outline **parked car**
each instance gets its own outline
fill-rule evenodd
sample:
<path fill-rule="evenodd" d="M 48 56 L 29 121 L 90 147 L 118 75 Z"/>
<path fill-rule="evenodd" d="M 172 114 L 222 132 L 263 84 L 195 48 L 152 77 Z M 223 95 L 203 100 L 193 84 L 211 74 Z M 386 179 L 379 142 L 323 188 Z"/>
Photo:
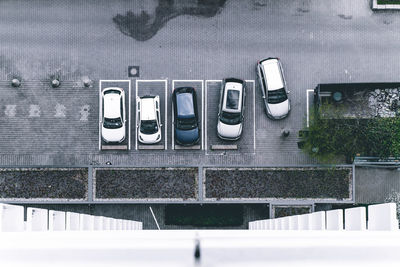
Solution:
<path fill-rule="evenodd" d="M 136 101 L 137 105 L 137 114 L 138 122 L 137 126 L 138 130 L 138 139 L 140 143 L 147 144 L 153 144 L 158 143 L 161 139 L 161 128 L 162 126 L 160 122 L 160 108 L 159 95 L 155 96 L 149 96 L 137 97 Z"/>
<path fill-rule="evenodd" d="M 221 88 L 220 96 L 218 117 L 217 128 L 217 132 L 218 136 L 222 139 L 231 140 L 238 140 L 241 136 L 243 125 L 245 102 L 245 85 L 244 81 L 239 79 L 233 78 L 228 78 L 223 81 Z"/>
<path fill-rule="evenodd" d="M 282 119 L 288 116 L 290 109 L 290 101 L 288 97 L 289 91 L 287 90 L 286 83 L 283 72 L 281 63 L 278 58 L 269 58 L 261 60 L 257 64 L 257 75 L 265 106 L 265 111 L 268 117 L 272 119 Z"/>
<path fill-rule="evenodd" d="M 195 89 L 191 87 L 182 87 L 174 89 L 172 96 L 174 117 L 173 124 L 174 122 L 174 132 L 175 140 L 178 144 L 186 146 L 194 145 L 198 142 L 200 138 L 200 134 L 198 114 L 197 104 L 196 93 Z"/>
<path fill-rule="evenodd" d="M 125 138 L 126 129 L 125 124 L 126 121 L 125 116 L 125 102 L 124 89 L 115 87 L 110 87 L 102 90 L 102 119 L 101 124 L 102 126 L 101 131 L 102 139 L 106 142 L 122 142 Z"/>

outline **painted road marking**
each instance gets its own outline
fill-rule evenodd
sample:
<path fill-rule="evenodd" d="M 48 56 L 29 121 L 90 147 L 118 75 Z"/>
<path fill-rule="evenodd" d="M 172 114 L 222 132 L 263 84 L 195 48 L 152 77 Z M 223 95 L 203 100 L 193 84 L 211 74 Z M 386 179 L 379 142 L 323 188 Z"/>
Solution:
<path fill-rule="evenodd" d="M 206 104 L 205 109 L 205 154 L 208 155 L 209 155 L 207 151 L 208 151 L 207 132 L 208 129 L 206 128 L 208 127 L 207 124 L 208 113 L 207 109 L 208 89 L 208 83 L 214 83 L 218 82 L 222 83 L 222 80 L 205 80 L 205 95 L 206 97 L 205 106 Z M 219 102 L 219 99 L 218 100 Z"/>
<path fill-rule="evenodd" d="M 39 105 L 30 105 L 29 113 L 29 117 L 40 117 L 41 112 L 40 107 Z"/>
<path fill-rule="evenodd" d="M 167 79 L 161 80 L 163 79 L 160 79 L 156 80 L 136 80 L 136 95 L 135 99 L 137 99 L 138 95 L 138 86 L 139 82 L 147 83 L 156 82 L 163 82 L 165 87 L 164 91 L 165 97 L 165 101 L 164 112 L 165 112 L 163 125 L 165 138 L 164 150 L 167 150 L 167 125 L 168 127 L 167 119 L 168 115 L 167 110 L 167 98 L 168 96 L 167 91 L 167 87 L 168 81 Z M 136 151 L 138 148 L 138 128 L 137 123 L 138 125 L 137 116 L 138 112 L 137 111 L 137 105 L 136 107 L 136 136 L 135 147 Z"/>
<path fill-rule="evenodd" d="M 309 127 L 309 92 L 314 92 L 314 90 L 312 89 L 307 89 L 306 92 L 306 104 L 307 102 L 306 106 L 307 110 L 306 109 L 307 115 L 307 127 Z"/>
<path fill-rule="evenodd" d="M 175 88 L 175 82 L 197 82 L 201 83 L 202 97 L 201 101 L 202 105 L 201 117 L 201 126 L 200 130 L 202 131 L 201 134 L 202 141 L 201 144 L 201 148 L 203 151 L 204 147 L 204 131 L 203 127 L 204 123 L 204 80 L 172 80 L 172 93 Z M 172 112 L 172 136 L 172 148 L 174 151 L 174 113 Z M 172 110 L 173 112 L 173 105 L 171 100 Z"/>
<path fill-rule="evenodd" d="M 251 82 L 253 85 L 253 154 L 255 154 L 256 148 L 256 129 L 255 112 L 255 93 L 256 95 L 255 88 L 255 80 L 245 80 L 245 82 Z"/>
<path fill-rule="evenodd" d="M 66 107 L 63 105 L 59 103 L 57 103 L 55 107 L 55 113 L 54 117 L 59 118 L 65 118 L 66 116 Z"/>
<path fill-rule="evenodd" d="M 16 105 L 6 105 L 5 110 L 5 115 L 10 118 L 11 118 L 15 117 L 16 113 Z"/>
<path fill-rule="evenodd" d="M 90 105 L 85 105 L 81 107 L 80 114 L 80 121 L 88 121 L 88 118 L 90 114 Z"/>

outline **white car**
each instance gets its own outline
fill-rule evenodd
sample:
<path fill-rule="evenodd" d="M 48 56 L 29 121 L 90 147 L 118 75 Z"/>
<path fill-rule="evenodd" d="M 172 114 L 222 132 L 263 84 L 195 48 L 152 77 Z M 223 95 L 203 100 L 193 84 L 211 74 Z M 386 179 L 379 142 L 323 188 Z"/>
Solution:
<path fill-rule="evenodd" d="M 233 78 L 229 78 L 224 80 L 221 88 L 218 117 L 217 128 L 217 132 L 218 136 L 222 139 L 229 140 L 238 140 L 241 136 L 243 125 L 245 101 L 245 84 L 243 80 Z"/>
<path fill-rule="evenodd" d="M 161 141 L 161 129 L 162 125 L 160 122 L 160 106 L 159 95 L 155 96 L 149 96 L 137 97 L 137 114 L 138 122 L 137 126 L 138 130 L 138 139 L 140 143 L 147 144 L 153 144 L 157 143 Z"/>
<path fill-rule="evenodd" d="M 269 58 L 261 60 L 257 63 L 257 75 L 260 85 L 260 87 L 265 106 L 265 111 L 268 117 L 272 119 L 282 119 L 288 116 L 290 109 L 290 101 L 288 97 L 289 91 L 287 90 L 286 83 L 280 61 L 278 58 Z"/>
<path fill-rule="evenodd" d="M 126 131 L 125 122 L 126 122 L 125 115 L 125 102 L 124 89 L 115 87 L 110 87 L 102 90 L 102 111 L 101 132 L 102 138 L 105 142 L 110 143 L 116 142 L 121 143 L 125 138 Z"/>

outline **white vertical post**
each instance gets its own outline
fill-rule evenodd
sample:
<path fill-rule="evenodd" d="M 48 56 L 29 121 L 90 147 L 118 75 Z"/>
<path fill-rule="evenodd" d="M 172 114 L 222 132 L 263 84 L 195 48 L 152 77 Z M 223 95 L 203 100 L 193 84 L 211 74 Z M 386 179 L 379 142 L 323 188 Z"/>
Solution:
<path fill-rule="evenodd" d="M 69 231 L 73 231 L 80 230 L 80 216 L 78 213 L 70 212 L 66 212 L 66 230 Z"/>
<path fill-rule="evenodd" d="M 298 219 L 298 215 L 293 215 L 295 216 L 290 216 L 289 219 L 289 230 L 298 230 L 298 223 L 299 225 Z"/>
<path fill-rule="evenodd" d="M 110 230 L 110 226 L 112 218 L 111 220 L 111 218 L 103 217 L 103 230 Z"/>
<path fill-rule="evenodd" d="M 329 230 L 343 230 L 343 210 L 341 209 L 337 209 L 339 210 L 331 210 L 326 212 L 326 229 Z"/>
<path fill-rule="evenodd" d="M 31 207 L 27 208 L 27 230 L 30 231 L 47 231 L 48 229 L 48 211 L 47 209 L 33 208 L 29 208 Z"/>
<path fill-rule="evenodd" d="M 303 215 L 299 215 L 298 220 L 298 230 L 309 230 L 309 218 L 308 214 L 301 214 Z"/>
<path fill-rule="evenodd" d="M 318 211 L 320 212 L 316 212 L 309 214 L 309 230 L 325 230 L 326 226 L 325 219 L 325 211 Z"/>
<path fill-rule="evenodd" d="M 93 216 L 86 214 L 80 214 L 80 230 L 89 231 L 94 230 L 94 216 Z"/>
<path fill-rule="evenodd" d="M 103 230 L 103 223 L 104 217 L 102 216 L 93 216 L 94 218 L 94 230 Z"/>
<path fill-rule="evenodd" d="M 0 231 L 3 232 L 24 231 L 25 226 L 24 219 L 24 208 L 23 206 L 19 206 L 0 203 Z"/>
<path fill-rule="evenodd" d="M 66 213 L 64 212 L 59 211 L 49 210 L 49 231 L 65 231 L 66 229 Z"/>
<path fill-rule="evenodd" d="M 366 211 L 365 207 L 357 207 L 355 208 L 350 208 L 345 210 L 345 230 L 366 230 Z"/>
<path fill-rule="evenodd" d="M 110 225 L 110 230 L 117 230 L 117 219 L 111 218 Z"/>
<path fill-rule="evenodd" d="M 398 223 L 396 211 L 396 203 L 387 203 L 383 204 L 372 205 L 368 206 L 368 230 L 385 230 L 389 231 L 398 230 Z"/>

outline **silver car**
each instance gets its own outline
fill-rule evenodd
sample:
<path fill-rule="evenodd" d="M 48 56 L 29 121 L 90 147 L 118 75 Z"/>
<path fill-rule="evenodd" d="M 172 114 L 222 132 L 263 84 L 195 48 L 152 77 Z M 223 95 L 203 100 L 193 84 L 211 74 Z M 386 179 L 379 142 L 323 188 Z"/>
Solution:
<path fill-rule="evenodd" d="M 278 58 L 268 58 L 259 61 L 256 67 L 257 75 L 265 106 L 265 111 L 268 117 L 272 119 L 282 119 L 288 116 L 290 109 L 290 101 L 288 97 L 289 91 L 287 90 L 286 83 L 280 61 Z"/>
<path fill-rule="evenodd" d="M 140 143 L 147 144 L 153 144 L 157 143 L 161 141 L 161 129 L 162 125 L 160 122 L 160 106 L 159 95 L 155 96 L 149 96 L 137 97 L 136 101 L 137 105 L 137 114 L 138 122 L 137 126 L 138 130 L 138 139 Z"/>
<path fill-rule="evenodd" d="M 245 85 L 244 81 L 239 79 L 233 78 L 228 78 L 223 81 L 221 89 L 220 97 L 218 118 L 217 127 L 217 132 L 218 136 L 222 139 L 229 140 L 238 140 L 241 136 L 243 125 L 245 102 Z"/>

